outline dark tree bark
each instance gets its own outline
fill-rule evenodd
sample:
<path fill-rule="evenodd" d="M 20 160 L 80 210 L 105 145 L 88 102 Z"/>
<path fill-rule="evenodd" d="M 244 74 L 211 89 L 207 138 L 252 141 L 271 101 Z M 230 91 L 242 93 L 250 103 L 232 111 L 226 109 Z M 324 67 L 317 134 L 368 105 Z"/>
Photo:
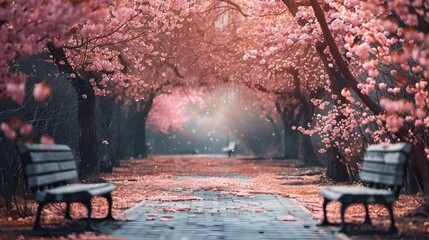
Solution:
<path fill-rule="evenodd" d="M 119 167 L 120 163 L 120 160 L 124 158 L 125 157 L 124 148 L 125 141 L 123 141 L 124 138 L 125 126 L 128 120 L 125 116 L 125 112 L 122 109 L 120 103 L 115 103 L 112 121 L 112 134 L 111 143 L 108 144 L 111 145 L 112 165 L 114 167 Z"/>
<path fill-rule="evenodd" d="M 314 151 L 314 149 L 313 145 L 311 141 L 311 137 L 307 135 L 301 134 L 299 134 L 299 153 L 298 155 L 300 160 L 302 160 L 305 165 L 308 166 L 323 166 L 323 165 L 318 159 Z M 311 121 L 315 108 L 315 107 L 312 103 L 308 102 L 304 103 L 303 104 L 299 118 L 300 124 L 301 126 L 305 126 Z"/>
<path fill-rule="evenodd" d="M 95 105 L 95 97 L 93 92 L 91 91 L 86 99 L 81 99 L 78 103 L 78 115 L 79 137 L 79 149 L 81 160 L 79 167 L 79 178 L 87 180 L 95 180 L 99 177 L 100 163 L 98 153 L 97 139 L 96 128 Z"/>
<path fill-rule="evenodd" d="M 328 179 L 335 182 L 345 182 L 350 181 L 346 165 L 345 164 L 342 160 L 343 158 L 337 147 L 331 147 L 327 149 L 326 158 L 326 175 L 327 179 Z"/>
<path fill-rule="evenodd" d="M 149 95 L 148 99 L 143 102 L 139 102 L 140 109 L 136 108 L 137 112 L 135 114 L 134 118 L 133 125 L 135 129 L 132 134 L 133 148 L 133 156 L 137 158 L 147 158 L 148 154 L 148 149 L 146 141 L 146 123 L 148 115 L 153 105 L 153 101 L 156 96 L 156 92 L 152 91 Z"/>
<path fill-rule="evenodd" d="M 101 141 L 98 141 L 99 149 L 99 156 L 101 160 L 100 165 L 100 172 L 107 172 L 109 173 L 113 171 L 114 163 L 118 159 L 114 159 L 115 155 L 115 149 L 116 142 L 113 146 L 111 143 L 115 134 L 120 134 L 120 131 L 115 131 L 115 124 L 114 126 L 115 114 L 117 114 L 116 108 L 118 108 L 114 98 L 110 97 L 97 97 L 96 106 L 98 138 Z M 105 139 L 108 143 L 104 143 Z"/>
<path fill-rule="evenodd" d="M 299 133 L 291 128 L 292 126 L 286 117 L 282 117 L 284 129 L 284 158 L 289 159 L 297 159 L 298 157 L 299 141 L 298 143 Z"/>
<path fill-rule="evenodd" d="M 89 81 L 90 78 L 95 77 L 94 74 L 85 72 L 78 74 L 72 67 L 68 61 L 63 48 L 56 48 L 52 42 L 47 44 L 50 53 L 52 54 L 54 61 L 60 71 L 61 72 L 67 75 L 75 74 L 75 78 L 70 78 L 71 83 L 76 92 L 78 101 L 78 115 L 79 137 L 79 152 L 81 160 L 78 171 L 79 173 L 79 178 L 83 180 L 94 181 L 99 179 L 100 161 L 98 154 L 97 145 L 95 106 L 95 97 L 92 86 Z"/>
<path fill-rule="evenodd" d="M 414 175 L 409 177 L 414 177 L 420 189 L 423 193 L 425 200 L 421 207 L 418 208 L 414 213 L 414 215 L 418 215 L 429 216 L 429 164 L 426 157 L 422 143 L 418 143 L 420 144 L 415 145 L 410 157 L 409 164 L 410 169 Z M 413 183 L 413 179 L 408 178 L 408 184 L 411 188 L 405 190 L 412 192 L 413 188 L 414 188 Z"/>
<path fill-rule="evenodd" d="M 138 120 L 138 125 L 136 125 L 134 133 L 133 142 L 133 148 L 134 152 L 133 154 L 135 158 L 147 158 L 148 154 L 147 144 L 146 143 L 146 117 L 139 117 Z"/>
<path fill-rule="evenodd" d="M 283 157 L 286 159 L 297 159 L 298 157 L 298 151 L 299 147 L 298 138 L 299 133 L 296 131 L 292 129 L 292 127 L 296 121 L 294 121 L 294 117 L 293 115 L 294 109 L 290 106 L 281 106 L 279 102 L 275 102 L 276 110 L 281 116 L 284 131 L 283 134 L 284 141 L 283 144 L 284 144 L 283 149 Z"/>

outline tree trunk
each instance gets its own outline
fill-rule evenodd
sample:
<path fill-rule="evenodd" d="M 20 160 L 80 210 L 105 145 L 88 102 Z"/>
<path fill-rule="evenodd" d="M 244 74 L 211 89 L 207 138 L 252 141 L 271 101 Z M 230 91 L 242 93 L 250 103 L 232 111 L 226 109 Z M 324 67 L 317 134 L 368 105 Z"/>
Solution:
<path fill-rule="evenodd" d="M 135 158 L 147 158 L 148 154 L 147 150 L 146 137 L 146 116 L 138 119 L 140 121 L 138 121 L 135 129 L 133 132 L 133 150 L 134 150 L 133 154 Z M 143 115 L 140 111 L 137 115 Z"/>
<path fill-rule="evenodd" d="M 98 179 L 100 167 L 100 160 L 98 156 L 96 128 L 95 105 L 95 97 L 93 89 L 89 79 L 98 77 L 95 73 L 85 72 L 81 72 L 80 74 L 74 70 L 68 60 L 64 50 L 62 47 L 57 48 L 51 41 L 47 45 L 49 51 L 52 55 L 55 63 L 61 73 L 68 75 L 71 83 L 77 93 L 78 103 L 78 116 L 79 138 L 79 151 L 81 159 L 78 170 L 80 179 L 85 180 L 93 181 Z M 74 77 L 70 78 L 73 73 Z"/>
<path fill-rule="evenodd" d="M 416 182 L 417 182 L 420 189 L 423 193 L 425 198 L 425 202 L 412 214 L 417 215 L 429 216 L 429 163 L 426 158 L 424 147 L 421 143 L 416 146 L 415 144 L 411 155 L 409 165 L 410 168 L 414 174 L 409 177 L 414 177 Z M 415 187 L 412 181 L 415 180 L 411 178 L 411 184 L 407 184 L 412 189 L 406 189 L 409 191 L 414 189 Z"/>
<path fill-rule="evenodd" d="M 112 132 L 112 140 L 110 144 L 111 145 L 112 163 L 113 167 L 119 167 L 120 163 L 120 159 L 123 159 L 125 154 L 124 153 L 124 148 L 123 146 L 125 141 L 123 136 L 125 131 L 123 125 L 127 123 L 128 119 L 125 116 L 125 114 L 121 107 L 120 103 L 115 103 L 112 122 L 112 127 L 113 125 Z"/>
<path fill-rule="evenodd" d="M 348 174 L 347 168 L 343 161 L 341 161 L 342 157 L 342 155 L 339 151 L 337 147 L 333 146 L 327 149 L 326 158 L 326 175 L 327 179 L 328 179 L 335 182 L 345 182 L 350 181 Z"/>
<path fill-rule="evenodd" d="M 79 137 L 79 151 L 81 159 L 79 166 L 79 178 L 85 180 L 96 180 L 99 174 L 100 164 L 97 147 L 96 123 L 95 108 L 95 97 L 93 92 L 89 93 L 87 91 L 87 98 L 83 100 L 82 95 L 78 96 L 80 100 L 78 102 L 78 115 Z"/>
<path fill-rule="evenodd" d="M 299 151 L 298 156 L 299 160 L 301 160 L 305 166 L 323 166 L 323 165 L 318 159 L 314 151 L 313 145 L 311 141 L 311 137 L 307 135 L 301 134 L 298 137 L 299 147 Z"/>
<path fill-rule="evenodd" d="M 141 101 L 136 107 L 137 112 L 134 119 L 133 126 L 137 129 L 132 133 L 133 145 L 133 156 L 137 158 L 147 158 L 148 152 L 146 141 L 146 121 L 149 113 L 153 105 L 153 101 L 156 96 L 156 92 L 152 91 L 149 96 L 145 102 Z M 137 107 L 141 107 L 140 109 Z"/>
<path fill-rule="evenodd" d="M 299 147 L 298 138 L 299 134 L 297 131 L 293 130 L 289 120 L 286 115 L 283 111 L 282 116 L 282 120 L 284 128 L 284 158 L 287 159 L 297 159 L 298 157 L 298 151 Z"/>
<path fill-rule="evenodd" d="M 105 173 L 111 173 L 113 170 L 113 163 L 114 151 L 113 147 L 110 143 L 112 140 L 114 133 L 115 133 L 112 121 L 113 122 L 116 109 L 115 99 L 111 97 L 97 97 L 97 103 L 96 107 L 98 111 L 96 112 L 97 120 L 97 125 L 98 139 L 101 139 L 97 143 L 99 146 L 99 156 L 101 161 L 100 164 L 100 172 Z M 103 142 L 107 140 L 107 143 Z"/>
<path fill-rule="evenodd" d="M 301 134 L 299 134 L 299 149 L 298 156 L 301 161 L 307 166 L 323 166 L 323 165 L 318 159 L 314 151 L 313 145 L 311 141 L 311 137 L 307 135 Z M 303 126 L 307 126 L 307 124 L 311 121 L 314 111 L 315 107 L 312 103 L 308 102 L 302 104 L 301 110 L 299 115 L 299 125 Z"/>

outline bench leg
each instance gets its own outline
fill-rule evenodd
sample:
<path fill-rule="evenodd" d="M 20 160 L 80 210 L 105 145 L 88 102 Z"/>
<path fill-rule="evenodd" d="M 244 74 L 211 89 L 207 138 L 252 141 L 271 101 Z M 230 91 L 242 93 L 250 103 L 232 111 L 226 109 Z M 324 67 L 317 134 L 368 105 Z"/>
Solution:
<path fill-rule="evenodd" d="M 97 230 L 93 227 L 91 219 L 92 211 L 91 199 L 88 200 L 84 202 L 83 202 L 87 209 L 88 215 L 86 221 L 85 231 L 86 230 L 91 231 L 95 231 Z"/>
<path fill-rule="evenodd" d="M 39 203 L 37 210 L 35 222 L 33 228 L 34 231 L 38 231 L 43 230 L 43 229 L 40 223 L 41 213 L 44 206 L 44 203 Z"/>
<path fill-rule="evenodd" d="M 66 206 L 65 219 L 72 219 L 71 214 L 71 204 L 72 203 L 68 202 L 67 201 Z"/>
<path fill-rule="evenodd" d="M 395 225 L 395 221 L 394 219 L 392 203 L 388 203 L 387 205 L 386 203 L 386 206 L 389 212 L 390 218 L 391 223 L 389 228 L 388 231 L 389 234 L 397 234 L 398 230 L 397 232 L 397 229 Z"/>
<path fill-rule="evenodd" d="M 341 215 L 341 223 L 339 227 L 339 232 L 345 232 L 346 230 L 345 213 L 345 211 L 349 204 L 347 203 L 341 203 L 341 207 L 340 211 Z"/>
<path fill-rule="evenodd" d="M 323 208 L 323 220 L 321 224 L 320 224 L 321 226 L 330 225 L 330 224 L 327 218 L 327 213 L 326 209 L 328 204 L 331 200 L 329 200 L 325 198 L 322 206 Z"/>
<path fill-rule="evenodd" d="M 113 220 L 114 220 L 112 213 L 113 200 L 112 199 L 111 193 L 110 193 L 106 195 L 105 196 L 106 200 L 107 198 L 108 206 L 108 213 L 106 217 L 106 219 Z"/>
<path fill-rule="evenodd" d="M 366 203 L 364 203 L 365 211 L 365 219 L 364 224 L 371 224 L 371 220 L 369 214 L 368 204 Z"/>

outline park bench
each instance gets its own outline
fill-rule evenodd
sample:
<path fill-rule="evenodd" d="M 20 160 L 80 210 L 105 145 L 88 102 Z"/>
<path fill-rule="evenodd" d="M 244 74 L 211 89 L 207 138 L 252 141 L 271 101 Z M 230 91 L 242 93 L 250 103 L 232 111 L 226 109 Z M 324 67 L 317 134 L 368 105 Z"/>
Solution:
<path fill-rule="evenodd" d="M 37 210 L 36 219 L 33 228 L 34 231 L 49 230 L 53 230 L 41 226 L 40 221 L 41 213 L 44 206 L 49 203 L 53 203 L 66 202 L 66 207 L 65 218 L 72 219 L 70 212 L 70 205 L 73 201 L 82 203 L 86 206 L 88 213 L 86 220 L 86 225 L 81 230 L 95 230 L 91 224 L 91 212 L 92 214 L 91 199 L 95 196 L 101 196 L 107 199 L 108 207 L 108 213 L 106 219 L 113 219 L 112 214 L 112 200 L 111 193 L 117 187 L 110 183 L 80 184 L 68 184 L 69 181 L 77 178 L 77 173 L 76 162 L 72 150 L 66 145 L 23 144 L 18 147 L 24 167 L 24 173 L 27 187 L 34 192 L 35 198 L 39 205 Z"/>
<path fill-rule="evenodd" d="M 340 212 L 341 216 L 341 223 L 339 228 L 340 232 L 345 232 L 347 225 L 345 221 L 345 210 L 349 205 L 358 203 L 364 205 L 366 215 L 364 224 L 371 224 L 371 220 L 369 216 L 368 204 L 382 204 L 388 209 L 391 223 L 387 233 L 393 234 L 397 233 L 393 213 L 392 204 L 398 199 L 400 192 L 405 180 L 405 173 L 407 160 L 412 147 L 409 143 L 399 143 L 395 144 L 391 144 L 387 147 L 380 145 L 372 145 L 368 147 L 365 154 L 362 168 L 359 174 L 360 179 L 366 186 L 339 186 L 327 187 L 320 190 L 319 194 L 324 197 L 323 207 L 324 217 L 323 221 L 320 225 L 330 225 L 326 212 L 326 206 L 333 200 L 341 202 Z"/>
<path fill-rule="evenodd" d="M 236 142 L 232 141 L 230 142 L 229 142 L 228 146 L 222 148 L 222 151 L 226 154 L 227 154 L 228 157 L 232 157 L 234 154 L 236 150 L 237 145 Z"/>

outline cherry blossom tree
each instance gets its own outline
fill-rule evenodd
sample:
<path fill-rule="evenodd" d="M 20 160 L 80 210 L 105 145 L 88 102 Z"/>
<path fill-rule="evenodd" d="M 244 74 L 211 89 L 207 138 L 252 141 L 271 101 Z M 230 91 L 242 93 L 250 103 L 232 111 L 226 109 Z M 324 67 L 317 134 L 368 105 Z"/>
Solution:
<path fill-rule="evenodd" d="M 415 146 L 411 160 L 413 172 L 423 192 L 427 195 L 429 182 L 424 173 L 428 167 L 428 163 L 424 156 L 425 152 L 427 131 L 425 124 L 427 115 L 425 96 L 427 89 L 426 51 L 428 18 L 427 14 L 428 4 L 422 1 L 319 1 L 315 0 L 305 1 L 289 1 L 282 1 L 301 28 L 288 28 L 278 36 L 280 44 L 276 48 L 285 48 L 298 44 L 314 45 L 328 72 L 339 77 L 331 78 L 332 97 L 336 106 L 325 117 L 321 117 L 318 125 L 307 133 L 320 133 L 327 148 L 335 144 L 341 151 L 346 160 L 362 154 L 359 148 L 353 148 L 352 140 L 364 146 L 369 142 L 411 141 Z"/>
<path fill-rule="evenodd" d="M 33 54 L 43 50 L 47 42 L 53 41 L 55 37 L 60 36 L 66 37 L 71 35 L 68 30 L 68 26 L 87 18 L 95 18 L 110 1 L 106 0 L 78 1 L 46 1 L 43 7 L 40 6 L 40 2 L 31 0 L 29 1 L 24 0 L 14 1 L 5 0 L 0 2 L 0 30 L 2 33 L 0 39 L 0 99 L 10 98 L 17 103 L 22 103 L 25 95 L 25 75 L 17 73 L 10 72 L 8 68 L 20 59 L 24 59 Z"/>
<path fill-rule="evenodd" d="M 48 48 L 55 63 L 62 72 L 69 75 L 71 83 L 75 88 L 79 101 L 78 114 L 80 133 L 80 153 L 82 160 L 80 168 L 80 178 L 93 179 L 98 177 L 99 162 L 97 151 L 95 123 L 95 95 L 108 95 L 122 88 L 126 88 L 131 85 L 140 85 L 147 86 L 146 79 L 142 79 L 134 73 L 142 71 L 146 68 L 145 64 L 150 65 L 150 56 L 156 55 L 161 59 L 166 57 L 166 53 L 153 54 L 154 45 L 161 40 L 157 36 L 162 32 L 168 34 L 178 23 L 182 15 L 186 15 L 191 5 L 185 2 L 171 1 L 160 2 L 156 1 L 145 2 L 125 1 L 116 1 L 110 4 L 103 17 L 103 22 L 91 19 L 71 26 L 69 30 L 73 35 L 69 38 L 56 40 L 64 44 L 58 46 L 52 42 L 48 43 Z M 138 101 L 142 99 L 138 91 L 123 91 L 124 94 L 131 94 L 124 99 L 133 98 Z M 131 67 L 134 71 L 129 70 Z"/>

